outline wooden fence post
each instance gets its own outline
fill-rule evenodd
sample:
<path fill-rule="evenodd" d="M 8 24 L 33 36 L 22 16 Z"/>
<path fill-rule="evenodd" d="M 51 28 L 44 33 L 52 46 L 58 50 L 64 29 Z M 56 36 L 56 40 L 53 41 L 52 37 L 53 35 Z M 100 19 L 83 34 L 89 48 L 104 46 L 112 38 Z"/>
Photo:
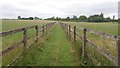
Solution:
<path fill-rule="evenodd" d="M 47 23 L 46 25 L 46 34 L 47 32 Z"/>
<path fill-rule="evenodd" d="M 119 68 L 120 68 L 120 37 L 118 37 L 117 44 L 117 52 L 118 64 L 117 63 L 118 67 Z"/>
<path fill-rule="evenodd" d="M 27 31 L 25 27 L 24 29 L 23 38 L 24 50 L 25 51 L 27 43 Z"/>
<path fill-rule="evenodd" d="M 71 25 L 69 25 L 69 35 L 71 39 Z"/>
<path fill-rule="evenodd" d="M 69 35 L 69 25 L 67 25 L 67 35 Z"/>
<path fill-rule="evenodd" d="M 43 26 L 43 35 L 44 33 L 44 24 Z"/>
<path fill-rule="evenodd" d="M 85 56 L 86 54 L 85 55 L 86 51 L 85 53 L 86 45 L 86 39 L 87 41 L 86 37 L 86 33 L 87 29 L 83 29 L 83 39 L 82 37 L 83 41 L 82 51 L 82 55 L 85 59 L 87 57 Z"/>
<path fill-rule="evenodd" d="M 74 26 L 74 42 L 76 42 L 76 26 Z"/>
<path fill-rule="evenodd" d="M 35 28 L 36 30 L 36 42 L 38 46 L 38 26 L 37 24 Z"/>
<path fill-rule="evenodd" d="M 67 24 L 65 24 L 65 31 L 67 34 Z"/>

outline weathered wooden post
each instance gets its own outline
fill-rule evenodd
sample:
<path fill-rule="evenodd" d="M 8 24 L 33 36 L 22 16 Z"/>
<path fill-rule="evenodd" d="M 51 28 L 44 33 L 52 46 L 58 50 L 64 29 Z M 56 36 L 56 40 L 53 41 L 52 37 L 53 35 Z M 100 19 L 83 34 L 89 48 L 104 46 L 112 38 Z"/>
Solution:
<path fill-rule="evenodd" d="M 66 32 L 66 24 L 64 24 L 64 29 Z"/>
<path fill-rule="evenodd" d="M 49 24 L 47 24 L 47 29 L 49 29 Z"/>
<path fill-rule="evenodd" d="M 69 35 L 69 25 L 67 25 L 67 35 Z"/>
<path fill-rule="evenodd" d="M 44 33 L 44 25 L 42 26 L 43 30 L 43 35 Z"/>
<path fill-rule="evenodd" d="M 83 39 L 82 37 L 83 41 L 82 50 L 82 55 L 85 59 L 86 58 L 85 54 L 86 56 L 85 48 L 86 50 L 86 39 L 87 41 L 86 36 L 87 29 L 83 29 Z"/>
<path fill-rule="evenodd" d="M 120 68 L 120 37 L 118 35 L 117 44 L 117 52 L 118 64 L 117 62 L 118 68 Z"/>
<path fill-rule="evenodd" d="M 38 46 L 38 26 L 37 24 L 35 28 L 36 30 L 36 43 Z"/>
<path fill-rule="evenodd" d="M 26 28 L 22 29 L 24 30 L 23 35 L 23 40 L 24 48 L 24 52 L 26 50 L 27 40 L 27 29 Z"/>
<path fill-rule="evenodd" d="M 47 23 L 46 25 L 46 34 L 47 32 Z"/>
<path fill-rule="evenodd" d="M 63 24 L 63 29 L 65 29 L 65 24 Z"/>
<path fill-rule="evenodd" d="M 71 39 L 71 25 L 69 25 L 69 35 Z"/>
<path fill-rule="evenodd" d="M 64 30 L 64 24 L 62 22 L 62 27 Z"/>
<path fill-rule="evenodd" d="M 74 26 L 74 42 L 76 42 L 76 26 Z"/>

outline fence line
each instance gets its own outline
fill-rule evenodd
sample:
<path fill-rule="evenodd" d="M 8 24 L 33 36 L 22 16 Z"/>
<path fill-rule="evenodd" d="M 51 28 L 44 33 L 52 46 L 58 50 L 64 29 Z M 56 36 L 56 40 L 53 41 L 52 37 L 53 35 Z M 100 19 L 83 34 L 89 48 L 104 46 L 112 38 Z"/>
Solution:
<path fill-rule="evenodd" d="M 25 51 L 26 49 L 27 48 L 30 46 L 27 47 L 27 40 L 31 38 L 29 37 L 28 39 L 28 35 L 27 30 L 30 29 L 35 29 L 36 30 L 36 34 L 31 36 L 36 36 L 36 40 L 34 41 L 33 41 L 32 45 L 35 41 L 37 46 L 38 44 L 39 37 L 37 36 L 39 36 L 39 32 L 43 31 L 42 32 L 43 36 L 46 31 L 47 34 L 48 29 L 50 29 L 55 23 L 56 22 L 51 23 L 45 24 L 47 25 L 45 26 L 43 25 L 42 27 L 37 25 L 35 26 L 33 26 L 22 28 L 17 29 L 5 32 L 1 32 L 0 35 L 0 36 L 4 37 L 5 36 L 11 35 L 19 32 L 23 32 L 23 40 L 20 41 L 15 44 L 12 45 L 1 51 L 3 52 L 0 52 L 0 56 L 4 57 L 5 55 L 14 49 L 18 47 L 20 47 L 20 46 L 23 42 L 24 48 Z M 23 50 L 23 53 L 18 56 L 14 59 L 13 58 L 13 62 L 10 64 L 6 66 L 10 66 L 16 62 L 17 58 L 19 58 L 24 52 Z M 30 45 L 31 45 L 31 44 L 30 43 Z"/>
<path fill-rule="evenodd" d="M 83 45 L 82 46 L 82 55 L 85 59 L 86 57 L 87 56 L 91 56 L 86 53 L 86 46 L 87 44 L 95 50 L 97 51 L 102 55 L 112 62 L 113 62 L 114 65 L 118 66 L 120 63 L 120 61 L 117 60 L 120 60 L 120 58 L 118 56 L 120 55 L 118 51 L 120 47 L 118 43 L 120 42 L 120 40 L 119 42 L 120 36 L 115 36 L 102 32 L 97 31 L 84 28 L 80 28 L 75 26 L 72 26 L 75 28 L 70 27 L 73 25 L 70 25 L 63 23 L 60 22 L 61 27 L 66 31 L 68 31 L 68 36 L 69 34 L 70 38 L 72 38 L 71 33 L 73 33 L 73 37 L 74 35 L 73 40 L 75 43 L 76 41 L 76 37 L 79 37 L 82 41 Z M 105 39 L 111 39 L 113 41 L 117 42 L 116 48 L 118 49 L 116 49 L 117 53 L 117 57 L 115 57 L 110 54 L 106 52 L 102 49 L 96 46 L 90 41 L 87 39 L 86 34 L 87 33 L 92 33 L 100 36 Z M 82 30 L 83 35 L 81 37 L 80 35 L 76 30 L 76 29 L 81 30 Z M 89 57 L 93 59 L 92 60 L 96 61 L 92 63 L 94 63 L 97 62 L 95 58 L 94 60 L 92 57 Z M 69 29 L 66 29 L 67 28 Z"/>

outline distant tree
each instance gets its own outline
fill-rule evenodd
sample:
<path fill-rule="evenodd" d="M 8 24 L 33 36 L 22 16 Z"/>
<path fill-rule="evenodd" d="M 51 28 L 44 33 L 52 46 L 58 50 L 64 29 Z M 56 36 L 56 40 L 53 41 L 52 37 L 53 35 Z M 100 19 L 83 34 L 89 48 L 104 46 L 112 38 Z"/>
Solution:
<path fill-rule="evenodd" d="M 84 15 L 79 17 L 79 21 L 84 22 L 88 21 L 87 20 L 87 17 Z"/>
<path fill-rule="evenodd" d="M 109 22 L 112 21 L 110 17 L 108 17 L 104 19 L 105 22 Z"/>
<path fill-rule="evenodd" d="M 88 20 L 90 22 L 104 22 L 104 18 L 102 13 L 99 15 L 94 15 L 89 17 Z"/>
<path fill-rule="evenodd" d="M 21 16 L 18 16 L 18 19 L 21 19 Z"/>
<path fill-rule="evenodd" d="M 78 20 L 77 16 L 73 15 L 73 21 L 77 21 Z"/>
<path fill-rule="evenodd" d="M 33 20 L 34 18 L 33 17 L 29 17 L 29 20 Z"/>
<path fill-rule="evenodd" d="M 59 16 L 58 20 L 60 21 L 61 19 Z"/>
<path fill-rule="evenodd" d="M 54 15 L 51 19 L 51 20 L 55 20 L 55 19 Z"/>
<path fill-rule="evenodd" d="M 94 20 L 93 21 L 93 16 L 89 16 L 88 19 L 89 22 L 93 22 Z"/>
<path fill-rule="evenodd" d="M 104 17 L 104 14 L 102 13 L 101 12 L 100 17 Z"/>
<path fill-rule="evenodd" d="M 70 19 L 70 17 L 68 17 L 67 16 L 66 21 L 69 21 Z"/>
<path fill-rule="evenodd" d="M 39 20 L 41 18 L 37 17 L 34 17 L 35 20 Z"/>
<path fill-rule="evenodd" d="M 29 18 L 27 18 L 23 17 L 23 18 L 20 19 L 22 20 L 29 20 Z"/>
<path fill-rule="evenodd" d="M 119 24 L 120 22 L 120 17 L 118 20 Z"/>
<path fill-rule="evenodd" d="M 42 18 L 38 18 L 41 20 L 42 20 Z"/>
<path fill-rule="evenodd" d="M 57 18 L 54 17 L 45 19 L 47 20 L 51 20 L 64 21 L 72 21 L 79 22 L 77 21 L 88 22 L 111 22 L 112 20 L 110 17 L 104 18 L 104 14 L 102 13 L 100 14 L 98 14 L 92 15 L 87 18 L 85 15 L 79 16 L 79 18 L 76 16 L 74 14 L 72 18 L 68 17 L 66 18 L 62 18 L 56 17 Z M 119 18 L 119 20 L 120 20 L 120 19 Z"/>
<path fill-rule="evenodd" d="M 55 20 L 57 20 L 58 22 L 59 18 L 57 16 Z"/>

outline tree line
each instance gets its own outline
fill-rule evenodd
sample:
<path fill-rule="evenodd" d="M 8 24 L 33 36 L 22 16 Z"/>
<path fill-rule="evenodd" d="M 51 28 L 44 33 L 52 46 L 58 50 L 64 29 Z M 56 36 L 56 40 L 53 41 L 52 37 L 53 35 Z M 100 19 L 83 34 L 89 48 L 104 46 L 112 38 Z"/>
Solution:
<path fill-rule="evenodd" d="M 84 15 L 82 15 L 78 17 L 74 15 L 72 16 L 74 17 L 69 17 L 69 16 L 65 18 L 58 17 L 54 17 L 53 15 L 53 17 L 44 19 L 44 20 L 48 20 L 61 21 L 66 21 L 79 22 L 120 22 L 120 18 L 117 20 L 115 20 L 115 16 L 114 15 L 112 20 L 110 17 L 105 18 L 103 13 L 99 14 L 91 15 L 88 17 Z M 18 16 L 18 19 L 21 20 L 42 20 L 42 18 L 36 17 L 29 17 L 27 18 L 23 17 L 23 18 L 20 16 Z"/>
<path fill-rule="evenodd" d="M 21 20 L 41 20 L 43 18 L 35 17 L 27 17 L 29 18 L 23 17 L 23 18 L 20 16 L 18 16 L 18 19 Z"/>
<path fill-rule="evenodd" d="M 72 18 L 68 17 L 64 18 L 57 17 L 53 17 L 45 19 L 46 20 L 50 20 L 63 21 L 68 21 L 81 22 L 111 22 L 116 21 L 117 22 L 119 20 L 115 20 L 115 16 L 114 15 L 112 20 L 110 17 L 104 18 L 104 14 L 102 13 L 100 14 L 92 15 L 88 17 L 84 15 L 78 17 L 74 15 L 73 16 Z"/>

